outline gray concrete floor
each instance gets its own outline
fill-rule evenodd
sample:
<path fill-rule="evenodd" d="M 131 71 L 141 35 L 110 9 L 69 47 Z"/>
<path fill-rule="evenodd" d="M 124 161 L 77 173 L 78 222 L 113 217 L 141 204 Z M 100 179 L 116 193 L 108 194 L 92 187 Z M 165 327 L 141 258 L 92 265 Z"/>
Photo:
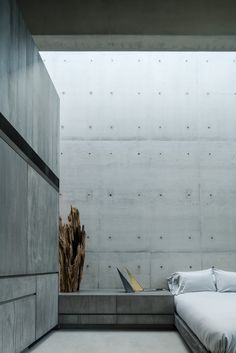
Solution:
<path fill-rule="evenodd" d="M 31 352 L 36 353 L 112 353 L 189 353 L 189 352 L 178 333 L 175 331 L 119 331 L 115 330 L 107 331 L 99 330 L 101 331 L 67 330 L 60 330 L 51 333 L 37 344 L 27 351 L 27 353 Z"/>

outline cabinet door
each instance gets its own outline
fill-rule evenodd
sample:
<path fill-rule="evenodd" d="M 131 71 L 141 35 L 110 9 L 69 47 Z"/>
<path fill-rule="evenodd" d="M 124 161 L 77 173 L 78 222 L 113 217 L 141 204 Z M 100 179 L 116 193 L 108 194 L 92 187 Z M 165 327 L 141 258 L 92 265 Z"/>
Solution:
<path fill-rule="evenodd" d="M 36 339 L 40 338 L 40 337 L 46 333 L 58 324 L 58 274 L 50 274 L 48 275 L 43 275 L 37 276 L 37 304 L 36 335 Z"/>
<path fill-rule="evenodd" d="M 58 256 L 58 192 L 50 185 L 34 170 L 30 167 L 28 167 L 28 273 L 34 274 L 41 273 L 53 273 L 58 272 L 59 263 Z"/>
<path fill-rule="evenodd" d="M 35 294 L 12 302 L 0 305 L 0 352 L 14 353 L 18 353 L 23 351 L 24 349 L 35 341 Z"/>

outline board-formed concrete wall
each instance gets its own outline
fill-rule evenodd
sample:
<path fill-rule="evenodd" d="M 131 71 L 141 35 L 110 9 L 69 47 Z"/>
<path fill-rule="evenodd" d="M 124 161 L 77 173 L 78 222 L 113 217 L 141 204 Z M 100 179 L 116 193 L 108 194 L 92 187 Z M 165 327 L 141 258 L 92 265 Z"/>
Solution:
<path fill-rule="evenodd" d="M 13 353 L 20 352 L 56 325 L 58 321 L 58 203 L 59 199 L 58 190 L 59 98 L 35 45 L 25 26 L 14 0 L 0 0 L 0 86 L 1 90 L 0 101 L 0 328 L 0 352 Z"/>
<path fill-rule="evenodd" d="M 145 287 L 166 287 L 166 278 L 175 270 L 196 270 L 214 265 L 227 270 L 236 270 L 236 219 L 235 215 L 236 199 L 236 118 L 236 53 L 223 53 L 113 52 L 56 53 L 42 53 L 42 56 L 61 97 L 61 183 L 60 212 L 65 220 L 71 204 L 78 207 L 87 231 L 87 250 L 82 288 L 120 288 L 121 284 L 116 271 L 116 266 L 129 268 Z"/>

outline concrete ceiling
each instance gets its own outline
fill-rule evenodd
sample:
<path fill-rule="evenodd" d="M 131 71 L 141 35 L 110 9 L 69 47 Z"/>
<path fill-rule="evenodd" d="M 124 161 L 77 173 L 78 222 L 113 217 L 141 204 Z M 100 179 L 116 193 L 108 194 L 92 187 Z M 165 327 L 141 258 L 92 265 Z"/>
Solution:
<path fill-rule="evenodd" d="M 230 0 L 99 0 L 18 0 L 25 20 L 40 49 L 59 50 L 235 50 L 236 20 L 236 0 Z"/>

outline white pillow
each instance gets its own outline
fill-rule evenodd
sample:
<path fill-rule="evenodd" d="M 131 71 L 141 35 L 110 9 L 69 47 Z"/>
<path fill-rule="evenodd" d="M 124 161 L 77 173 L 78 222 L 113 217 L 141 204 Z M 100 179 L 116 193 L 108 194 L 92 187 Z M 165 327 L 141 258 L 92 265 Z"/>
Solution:
<path fill-rule="evenodd" d="M 185 293 L 190 292 L 215 291 L 216 289 L 214 277 L 212 268 L 206 270 L 186 272 L 177 272 L 171 275 L 167 280 L 169 288 L 172 294 L 176 295 Z"/>
<path fill-rule="evenodd" d="M 214 275 L 215 275 L 217 291 L 222 292 L 236 292 L 236 272 L 225 271 L 217 269 L 214 269 Z"/>

